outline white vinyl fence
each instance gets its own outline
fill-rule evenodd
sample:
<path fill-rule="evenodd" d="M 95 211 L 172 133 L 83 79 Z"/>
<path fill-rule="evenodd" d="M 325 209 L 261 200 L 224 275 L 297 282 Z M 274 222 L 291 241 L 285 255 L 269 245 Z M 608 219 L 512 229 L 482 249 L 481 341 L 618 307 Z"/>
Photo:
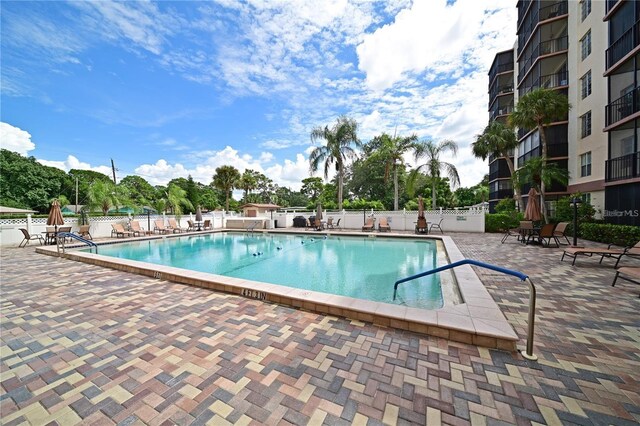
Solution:
<path fill-rule="evenodd" d="M 368 211 L 323 211 L 323 220 L 333 218 L 334 225 L 340 220 L 339 226 L 344 229 L 353 230 L 360 230 L 368 217 L 386 217 L 392 231 L 414 231 L 417 218 L 417 211 Z M 316 211 L 296 212 L 289 212 L 288 211 L 268 213 L 256 218 L 244 218 L 236 214 L 217 211 L 203 214 L 203 220 L 211 220 L 214 229 L 229 228 L 246 228 L 245 224 L 261 220 L 263 228 L 290 228 L 294 226 L 294 217 L 301 216 L 308 218 L 315 215 Z M 471 210 L 425 210 L 425 217 L 429 223 L 439 223 L 444 233 L 451 232 L 485 232 L 485 209 L 473 209 Z M 127 227 L 130 220 L 137 220 L 145 230 L 154 230 L 154 220 L 162 219 L 165 224 L 173 215 L 136 215 L 132 216 L 121 216 L 89 217 L 90 231 L 93 238 L 103 238 L 111 236 L 112 224 L 119 223 Z M 33 218 L 29 215 L 25 218 L 0 220 L 0 246 L 17 246 L 22 240 L 23 236 L 19 229 L 24 227 L 31 234 L 37 234 L 44 235 L 47 227 L 45 218 Z M 72 232 L 79 231 L 79 218 L 65 218 L 65 226 L 72 226 Z M 194 215 L 182 215 L 179 221 L 180 226 L 186 228 L 188 220 L 195 220 Z"/>

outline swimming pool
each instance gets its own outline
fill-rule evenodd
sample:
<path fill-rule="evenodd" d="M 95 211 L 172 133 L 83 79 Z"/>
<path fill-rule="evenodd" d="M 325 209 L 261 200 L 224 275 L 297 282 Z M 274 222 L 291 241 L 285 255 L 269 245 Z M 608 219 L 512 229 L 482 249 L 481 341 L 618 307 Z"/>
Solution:
<path fill-rule="evenodd" d="M 100 247 L 100 255 L 115 257 L 250 280 L 258 281 L 337 295 L 426 309 L 437 309 L 443 307 L 443 295 L 439 275 L 433 275 L 408 282 L 400 287 L 397 300 L 393 301 L 393 284 L 397 280 L 438 266 L 438 254 L 436 241 L 423 239 L 419 240 L 392 238 L 372 238 L 368 236 L 357 236 L 269 234 L 253 234 L 226 232 L 202 235 L 131 242 Z"/>

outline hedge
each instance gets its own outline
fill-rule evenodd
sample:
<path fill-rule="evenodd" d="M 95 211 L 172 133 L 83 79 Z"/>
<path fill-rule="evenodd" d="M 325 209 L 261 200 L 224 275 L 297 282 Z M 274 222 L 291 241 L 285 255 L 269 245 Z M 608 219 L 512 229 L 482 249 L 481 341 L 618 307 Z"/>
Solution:
<path fill-rule="evenodd" d="M 485 214 L 485 232 L 502 232 L 507 229 L 519 227 L 519 221 L 521 220 L 520 215 L 513 216 L 509 214 Z"/>
<path fill-rule="evenodd" d="M 640 227 L 636 226 L 593 223 L 580 223 L 578 226 L 579 232 L 579 236 L 583 239 L 609 244 L 613 244 L 624 247 L 630 247 L 636 244 L 640 239 Z"/>

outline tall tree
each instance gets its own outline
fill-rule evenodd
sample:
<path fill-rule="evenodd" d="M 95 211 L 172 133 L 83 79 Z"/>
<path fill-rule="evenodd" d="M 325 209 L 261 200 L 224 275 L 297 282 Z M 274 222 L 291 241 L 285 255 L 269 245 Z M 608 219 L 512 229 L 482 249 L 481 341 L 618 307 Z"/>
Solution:
<path fill-rule="evenodd" d="M 513 178 L 515 171 L 515 167 L 512 159 L 513 151 L 518 145 L 517 137 L 513 129 L 498 121 L 493 121 L 487 125 L 482 134 L 476 136 L 476 140 L 472 145 L 472 152 L 475 157 L 485 160 L 490 156 L 501 158 L 505 160 L 509 169 L 510 175 Z M 522 200 L 521 188 L 513 183 L 515 198 L 519 209 L 522 210 L 523 205 Z"/>
<path fill-rule="evenodd" d="M 234 167 L 229 165 L 225 165 L 217 168 L 213 177 L 213 186 L 225 193 L 225 210 L 229 211 L 229 200 L 232 190 L 236 188 L 241 177 L 240 172 Z"/>
<path fill-rule="evenodd" d="M 172 210 L 174 215 L 178 218 L 182 215 L 183 211 L 183 207 L 193 210 L 193 206 L 191 202 L 187 196 L 187 192 L 178 185 L 174 183 L 170 183 L 166 191 L 166 200 L 167 204 Z"/>
<path fill-rule="evenodd" d="M 130 203 L 128 199 L 128 192 L 126 187 L 121 185 L 116 185 L 110 180 L 94 180 L 89 187 L 88 192 L 88 204 L 91 209 L 99 208 L 106 217 L 109 211 L 112 207 L 120 208 Z"/>
<path fill-rule="evenodd" d="M 322 179 L 318 177 L 310 177 L 302 180 L 302 184 L 301 192 L 309 198 L 311 202 L 315 205 L 318 199 L 322 194 L 324 189 L 324 185 Z"/>
<path fill-rule="evenodd" d="M 510 125 L 526 129 L 536 128 L 540 136 L 541 148 L 541 156 L 543 163 L 546 163 L 548 146 L 545 127 L 554 122 L 566 119 L 568 112 L 571 107 L 566 96 L 555 90 L 540 88 L 531 91 L 520 98 L 509 118 Z M 546 222 L 548 219 L 546 205 L 542 201 L 541 209 Z M 544 177 L 541 181 L 540 191 L 544 198 L 546 183 Z M 543 173 L 547 170 L 544 164 L 541 170 Z"/>
<path fill-rule="evenodd" d="M 541 157 L 534 157 L 525 162 L 523 166 L 516 171 L 515 180 L 518 185 L 522 185 L 528 183 L 532 185 L 540 194 L 541 198 L 541 204 L 545 205 L 545 193 L 541 189 L 545 186 L 550 186 L 553 182 L 557 182 L 566 185 L 568 181 L 569 175 L 567 170 L 559 167 L 553 162 L 549 163 Z M 549 224 L 546 209 L 542 209 L 545 222 Z"/>
<path fill-rule="evenodd" d="M 354 147 L 359 148 L 361 145 L 357 135 L 357 130 L 358 126 L 356 120 L 341 115 L 333 127 L 318 127 L 312 130 L 311 135 L 312 142 L 324 141 L 326 145 L 315 148 L 311 153 L 309 157 L 310 167 L 310 174 L 314 173 L 319 169 L 321 164 L 324 163 L 324 178 L 328 179 L 330 166 L 335 166 L 338 181 L 337 208 L 341 210 L 342 206 L 345 166 L 346 160 L 355 158 L 355 154 Z"/>
<path fill-rule="evenodd" d="M 458 147 L 455 141 L 445 140 L 437 144 L 432 141 L 423 142 L 417 145 L 415 151 L 415 160 L 425 159 L 427 161 L 410 172 L 408 183 L 409 192 L 413 191 L 414 185 L 419 173 L 424 170 L 426 175 L 431 178 L 432 196 L 432 208 L 436 209 L 436 186 L 441 174 L 441 169 L 446 172 L 453 186 L 459 185 L 460 181 L 458 172 L 455 165 L 444 161 L 440 159 L 440 155 L 447 151 L 451 151 L 454 156 L 457 154 Z"/>
<path fill-rule="evenodd" d="M 250 202 L 249 196 L 253 190 L 257 189 L 258 180 L 258 176 L 260 173 L 251 169 L 247 169 L 243 172 L 238 186 L 244 190 L 244 202 Z"/>
<path fill-rule="evenodd" d="M 156 189 L 143 178 L 135 175 L 129 175 L 121 179 L 120 184 L 128 189 L 132 201 L 139 206 L 149 205 L 154 202 L 158 195 Z"/>
<path fill-rule="evenodd" d="M 397 136 L 391 137 L 385 133 L 381 136 L 382 144 L 380 153 L 385 162 L 385 181 L 387 181 L 390 175 L 393 174 L 394 196 L 394 209 L 396 212 L 399 208 L 398 201 L 398 167 L 404 164 L 404 155 L 410 151 L 415 151 L 418 145 L 416 143 L 418 139 L 416 135 L 412 135 L 407 137 L 403 137 Z"/>

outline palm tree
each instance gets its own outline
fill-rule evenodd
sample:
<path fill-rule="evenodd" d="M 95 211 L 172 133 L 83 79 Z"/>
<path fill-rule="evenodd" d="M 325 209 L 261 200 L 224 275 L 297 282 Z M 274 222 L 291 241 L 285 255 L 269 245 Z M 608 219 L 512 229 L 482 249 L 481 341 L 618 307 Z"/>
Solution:
<path fill-rule="evenodd" d="M 557 121 L 565 120 L 568 112 L 571 107 L 566 96 L 557 91 L 542 88 L 531 91 L 520 98 L 508 120 L 512 126 L 528 129 L 537 128 L 539 134 L 542 149 L 541 154 L 544 164 L 547 160 L 547 150 L 548 146 L 546 137 L 545 126 Z M 543 178 L 540 190 L 544 200 L 544 195 L 546 184 Z M 541 206 L 545 219 L 547 218 L 545 205 L 542 201 Z M 546 167 L 542 167 L 542 173 L 546 171 Z"/>
<path fill-rule="evenodd" d="M 182 208 L 183 206 L 189 209 L 193 209 L 194 207 L 187 197 L 187 191 L 186 191 L 176 184 L 174 182 L 168 186 L 166 193 L 166 202 L 168 206 L 170 206 L 178 221 L 183 212 Z"/>
<path fill-rule="evenodd" d="M 457 153 L 458 147 L 455 141 L 445 140 L 437 144 L 432 141 L 423 142 L 417 145 L 415 151 L 415 156 L 416 162 L 422 158 L 426 158 L 426 163 L 420 165 L 410 173 L 408 181 L 408 188 L 411 193 L 416 180 L 421 169 L 426 169 L 426 174 L 430 177 L 432 186 L 432 208 L 436 209 L 436 184 L 441 174 L 441 170 L 445 170 L 450 179 L 453 186 L 459 185 L 460 181 L 457 169 L 453 164 L 439 160 L 442 152 L 451 151 L 455 157 Z"/>
<path fill-rule="evenodd" d="M 513 129 L 506 126 L 498 121 L 492 121 L 484 130 L 482 134 L 476 136 L 476 142 L 472 143 L 472 152 L 475 157 L 485 160 L 490 156 L 498 158 L 502 158 L 506 161 L 511 177 L 513 177 L 515 172 L 514 162 L 511 158 L 512 152 L 518 145 L 517 137 Z M 519 210 L 523 208 L 521 189 L 518 185 L 513 185 L 517 205 Z"/>
<path fill-rule="evenodd" d="M 311 153 L 309 157 L 310 167 L 310 174 L 314 173 L 319 169 L 320 164 L 324 162 L 324 177 L 328 180 L 329 169 L 334 163 L 338 179 L 338 192 L 337 197 L 338 205 L 338 209 L 342 210 L 343 189 L 345 165 L 345 160 L 355 158 L 355 152 L 352 145 L 358 148 L 362 145 L 357 136 L 357 124 L 355 120 L 342 116 L 337 119 L 336 123 L 331 129 L 327 126 L 314 128 L 311 133 L 311 137 L 312 143 L 323 139 L 327 145 L 315 148 Z"/>
<path fill-rule="evenodd" d="M 258 179 L 260 173 L 255 171 L 251 169 L 246 169 L 242 175 L 240 179 L 239 185 L 244 191 L 244 198 L 245 202 L 249 202 L 249 196 L 253 190 L 257 189 Z"/>
<path fill-rule="evenodd" d="M 88 191 L 89 206 L 91 209 L 95 208 L 99 208 L 105 216 L 107 215 L 109 210 L 113 207 L 123 206 L 128 203 L 128 199 L 125 187 L 117 185 L 110 181 L 104 180 L 95 180 L 90 184 Z"/>
<path fill-rule="evenodd" d="M 229 165 L 226 165 L 216 168 L 216 172 L 213 178 L 213 185 L 218 189 L 225 193 L 225 210 L 229 212 L 229 200 L 232 190 L 237 186 L 241 176 L 239 172 L 235 167 Z"/>
<path fill-rule="evenodd" d="M 403 164 L 403 158 L 404 154 L 411 150 L 415 151 L 417 145 L 416 143 L 418 138 L 415 134 L 408 137 L 401 137 L 397 136 L 391 137 L 385 133 L 381 137 L 382 146 L 380 153 L 385 160 L 385 182 L 387 181 L 391 172 L 393 172 L 394 192 L 394 209 L 396 212 L 399 208 L 398 203 L 398 169 L 399 165 Z"/>
<path fill-rule="evenodd" d="M 541 157 L 535 157 L 530 159 L 520 168 L 516 172 L 514 176 L 515 184 L 522 185 L 528 183 L 532 185 L 540 194 L 541 198 L 541 208 L 545 222 L 549 224 L 547 213 L 545 206 L 545 195 L 542 189 L 545 186 L 550 186 L 553 182 L 557 182 L 566 185 L 569 178 L 569 174 L 567 170 L 559 167 L 554 163 L 548 163 Z"/>

